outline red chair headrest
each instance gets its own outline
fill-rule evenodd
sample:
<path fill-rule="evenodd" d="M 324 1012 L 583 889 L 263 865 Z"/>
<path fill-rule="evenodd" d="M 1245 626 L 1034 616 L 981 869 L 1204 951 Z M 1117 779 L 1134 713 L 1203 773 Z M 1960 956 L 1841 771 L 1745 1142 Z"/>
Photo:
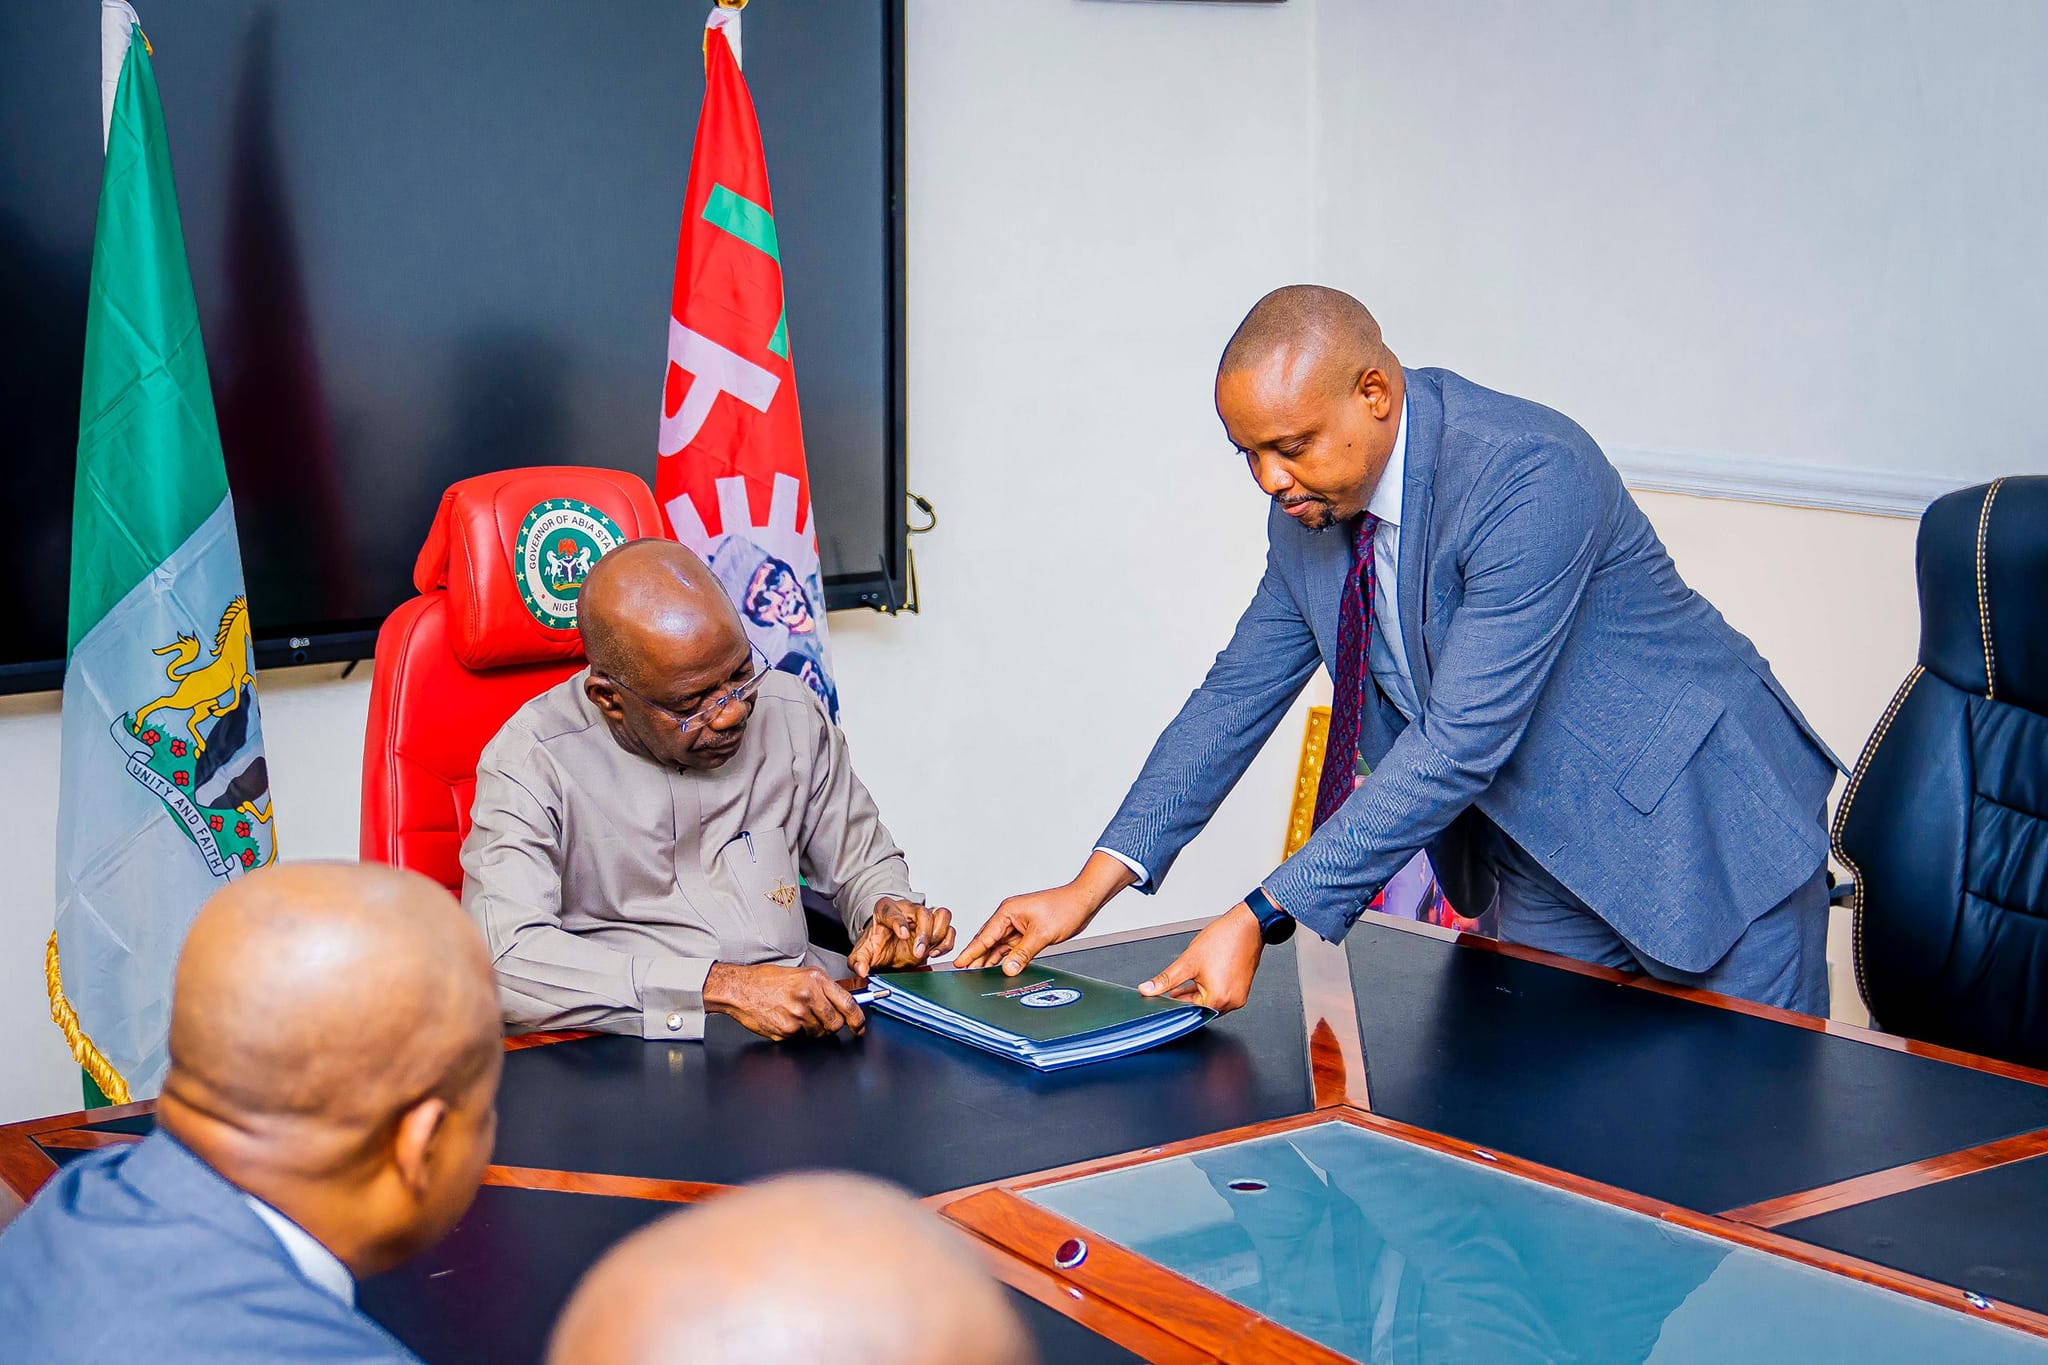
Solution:
<path fill-rule="evenodd" d="M 582 657 L 582 642 L 576 627 L 576 602 L 584 576 L 598 557 L 623 541 L 665 534 L 659 510 L 647 485 L 637 475 L 595 467 L 547 466 L 495 472 L 459 481 L 446 491 L 414 568 L 414 585 L 423 595 L 443 587 L 448 591 L 449 644 L 460 663 L 471 671 Z"/>

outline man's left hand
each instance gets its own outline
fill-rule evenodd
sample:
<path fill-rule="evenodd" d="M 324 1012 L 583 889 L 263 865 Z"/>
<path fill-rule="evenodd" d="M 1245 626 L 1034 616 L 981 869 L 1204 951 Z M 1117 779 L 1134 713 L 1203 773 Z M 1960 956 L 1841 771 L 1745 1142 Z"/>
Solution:
<path fill-rule="evenodd" d="M 849 969 L 863 980 L 872 972 L 915 967 L 952 949 L 955 937 L 950 910 L 926 906 L 894 898 L 883 898 L 877 902 L 872 921 L 848 956 Z"/>
<path fill-rule="evenodd" d="M 1227 1013 L 1245 1004 L 1264 948 L 1257 916 L 1242 902 L 1199 932 L 1174 963 L 1137 988 L 1145 996 L 1164 995 Z"/>

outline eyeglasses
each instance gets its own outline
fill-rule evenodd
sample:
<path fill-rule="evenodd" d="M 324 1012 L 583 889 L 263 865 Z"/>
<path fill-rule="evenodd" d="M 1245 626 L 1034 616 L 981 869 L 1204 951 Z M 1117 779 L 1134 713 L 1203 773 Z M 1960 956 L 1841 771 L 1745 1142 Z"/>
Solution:
<path fill-rule="evenodd" d="M 749 703 L 772 670 L 765 654 L 757 645 L 750 645 L 750 661 L 758 664 L 756 670 L 744 681 L 709 699 L 685 714 L 662 705 L 616 678 L 608 675 L 606 680 L 635 697 L 652 710 L 669 719 L 677 728 L 678 734 L 688 734 L 706 725 L 729 705 Z"/>

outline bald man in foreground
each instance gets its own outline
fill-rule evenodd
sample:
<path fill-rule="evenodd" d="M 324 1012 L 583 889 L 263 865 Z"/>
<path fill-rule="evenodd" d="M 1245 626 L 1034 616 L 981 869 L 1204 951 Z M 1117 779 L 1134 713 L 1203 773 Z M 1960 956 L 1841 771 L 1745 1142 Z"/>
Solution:
<path fill-rule="evenodd" d="M 179 957 L 157 1131 L 137 1144 L 92 1152 L 64 1165 L 0 1239 L 0 1354 L 11 1360 L 197 1362 L 414 1361 L 411 1353 L 353 1306 L 356 1280 L 388 1270 L 443 1237 L 470 1205 L 492 1150 L 501 1049 L 488 959 L 474 930 L 447 892 L 418 875 L 380 866 L 300 863 L 253 872 L 218 892 L 196 918 Z"/>
<path fill-rule="evenodd" d="M 620 1242 L 587 1273 L 556 1324 L 549 1365 L 1028 1365 L 1036 1357 L 1018 1315 L 969 1242 L 905 1194 L 876 1180 L 843 1174 L 800 1174 L 773 1179 L 669 1216 Z M 842 1243 L 850 1228 L 884 1254 L 847 1258 Z"/>
<path fill-rule="evenodd" d="M 722 1013 L 771 1040 L 864 1029 L 864 1012 L 809 946 L 799 878 L 834 901 L 852 938 L 851 974 L 913 966 L 952 947 L 951 912 L 928 908 L 909 882 L 906 862 L 853 769 L 844 737 L 808 688 L 751 648 L 736 611 L 703 561 L 677 542 L 650 539 L 623 544 L 597 560 L 581 591 L 577 616 L 590 666 L 522 707 L 483 751 L 463 857 L 465 907 L 483 931 L 495 961 L 505 1023 L 521 1029 L 585 1029 L 675 1040 L 702 1038 L 707 1013 Z"/>
<path fill-rule="evenodd" d="M 1752 646 L 1686 583 L 1593 438 L 1561 414 L 1439 370 L 1403 368 L 1358 300 L 1323 286 L 1291 286 L 1265 296 L 1244 319 L 1220 360 L 1214 395 L 1223 426 L 1270 506 L 1267 569 L 1227 648 L 1164 734 L 1081 872 L 1067 885 L 1006 900 L 957 961 L 1019 971 L 1041 948 L 1079 932 L 1108 899 L 1133 884 L 1150 893 L 1248 766 L 1320 663 L 1336 686 L 1312 838 L 1143 986 L 1229 1010 L 1244 1002 L 1263 949 L 1302 924 L 1336 942 L 1413 852 L 1424 848 L 1454 908 L 1471 917 L 1496 909 L 1503 938 L 1574 958 L 1813 1014 L 1827 1014 L 1825 803 L 1839 765 Z"/>

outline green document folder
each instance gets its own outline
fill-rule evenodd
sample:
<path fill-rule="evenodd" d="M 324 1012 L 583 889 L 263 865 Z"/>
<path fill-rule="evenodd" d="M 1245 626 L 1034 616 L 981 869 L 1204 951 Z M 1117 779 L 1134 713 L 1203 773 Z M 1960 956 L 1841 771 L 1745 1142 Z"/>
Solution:
<path fill-rule="evenodd" d="M 1215 1016 L 1210 1009 L 1163 997 L 1147 998 L 1132 988 L 1036 964 L 1016 977 L 1005 976 L 999 968 L 878 974 L 875 980 L 888 989 L 872 1002 L 875 1010 L 1044 1071 L 1134 1053 L 1191 1032 Z"/>

